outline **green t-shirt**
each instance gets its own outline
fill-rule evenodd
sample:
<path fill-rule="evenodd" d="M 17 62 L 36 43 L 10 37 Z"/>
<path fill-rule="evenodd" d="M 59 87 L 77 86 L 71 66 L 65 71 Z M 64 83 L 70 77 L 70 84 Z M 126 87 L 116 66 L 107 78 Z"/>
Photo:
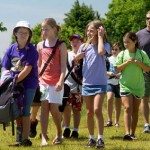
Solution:
<path fill-rule="evenodd" d="M 120 85 L 120 92 L 128 92 L 141 98 L 142 97 L 144 96 L 145 86 L 144 78 L 143 74 L 143 70 L 137 65 L 133 62 L 132 62 L 129 64 L 122 70 L 120 80 L 119 79 Z M 140 61 L 144 64 L 150 66 L 150 59 L 149 59 L 147 54 L 142 50 L 137 49 L 136 53 L 130 53 L 127 49 L 119 53 L 116 59 L 114 66 L 117 66 L 128 60 L 130 58 L 134 58 Z"/>

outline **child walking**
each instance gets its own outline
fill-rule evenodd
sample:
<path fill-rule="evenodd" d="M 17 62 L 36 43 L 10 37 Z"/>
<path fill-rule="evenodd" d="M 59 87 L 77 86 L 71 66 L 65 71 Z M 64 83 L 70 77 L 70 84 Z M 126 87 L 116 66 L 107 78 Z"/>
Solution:
<path fill-rule="evenodd" d="M 11 72 L 12 76 L 16 76 L 17 74 L 17 78 L 16 82 L 19 84 L 22 84 L 24 88 L 24 95 L 22 107 L 23 107 L 22 111 L 22 115 L 20 119 L 17 120 L 17 133 L 16 135 L 17 137 L 16 141 L 17 143 L 9 145 L 12 146 L 21 146 L 19 145 L 27 146 L 31 146 L 32 144 L 33 143 L 29 140 L 30 122 L 30 108 L 35 95 L 36 89 L 38 86 L 38 69 L 37 65 L 38 55 L 37 51 L 34 46 L 30 43 L 30 40 L 32 36 L 32 31 L 30 27 L 30 24 L 26 21 L 19 21 L 13 30 L 13 34 L 15 38 L 16 42 L 9 47 L 6 52 L 2 60 L 2 73 L 4 70 L 8 70 Z"/>
<path fill-rule="evenodd" d="M 105 95 L 107 88 L 107 77 L 106 72 L 105 55 L 109 54 L 110 52 L 110 46 L 107 40 L 106 33 L 106 32 L 103 25 L 101 21 L 97 20 L 94 20 L 87 25 L 86 30 L 86 35 L 89 41 L 90 40 L 91 40 L 91 44 L 89 44 L 85 52 L 82 52 L 82 47 L 83 49 L 84 44 L 80 47 L 79 51 L 80 53 L 76 55 L 75 61 L 79 60 L 79 59 L 83 58 L 83 62 L 82 75 L 83 73 L 82 90 L 83 100 L 85 101 L 87 114 L 87 124 L 90 138 L 86 146 L 88 147 L 92 147 L 93 146 L 97 148 L 103 148 L 104 146 L 103 129 L 104 131 L 104 122 L 102 110 L 102 107 Z M 94 135 L 94 115 L 95 115 L 97 130 L 98 136 L 96 142 L 96 139 Z"/>
<path fill-rule="evenodd" d="M 112 116 L 113 110 L 113 100 L 115 96 L 115 124 L 114 122 L 115 127 L 118 127 L 119 125 L 119 120 L 121 109 L 121 101 L 120 92 L 119 79 L 121 74 L 115 71 L 114 68 L 114 64 L 117 56 L 120 52 L 121 51 L 121 47 L 120 43 L 116 42 L 112 45 L 111 50 L 111 54 L 113 54 L 109 57 L 108 57 L 110 64 L 109 72 L 108 70 L 107 72 L 108 78 L 107 83 L 108 81 L 107 90 L 107 106 L 108 120 L 105 127 L 108 127 L 113 126 Z"/>
<path fill-rule="evenodd" d="M 62 104 L 64 80 L 65 73 L 66 69 L 67 49 L 66 45 L 63 41 L 56 49 L 56 51 L 53 57 L 42 75 L 39 80 L 40 82 L 40 88 L 42 93 L 41 102 L 41 120 L 40 118 L 41 123 L 42 137 L 42 141 L 41 146 L 45 146 L 48 145 L 47 140 L 47 134 L 48 120 L 49 112 L 51 112 L 57 131 L 56 136 L 53 141 L 53 144 L 61 144 L 62 142 L 62 137 L 61 118 L 61 114 L 59 111 L 58 107 L 61 103 Z M 50 54 L 51 54 L 54 47 L 57 43 L 59 41 L 58 37 L 60 29 L 56 22 L 53 18 L 46 18 L 42 23 L 42 31 L 44 35 L 45 39 L 41 44 L 38 49 L 39 53 L 39 58 L 38 65 L 40 69 L 40 71 L 43 67 Z"/>
<path fill-rule="evenodd" d="M 132 140 L 136 139 L 135 134 L 137 124 L 138 120 L 138 116 L 139 106 L 142 98 L 144 94 L 145 86 L 144 78 L 143 73 L 144 72 L 150 71 L 150 61 L 147 54 L 142 50 L 138 49 L 138 40 L 136 34 L 132 32 L 127 32 L 123 38 L 124 47 L 126 48 L 124 51 L 120 52 L 116 59 L 115 65 L 115 69 L 118 73 L 119 72 L 121 71 L 120 84 L 120 91 L 123 107 L 124 105 L 124 118 L 125 130 L 125 134 L 123 138 L 125 140 Z"/>
<path fill-rule="evenodd" d="M 67 81 L 66 79 L 65 83 L 70 87 L 70 91 L 66 106 L 65 107 L 63 113 L 64 125 L 63 123 L 64 127 L 63 137 L 67 138 L 71 137 L 72 138 L 78 138 L 79 134 L 78 135 L 78 130 L 81 118 L 82 101 L 81 94 L 81 86 L 80 82 L 74 73 L 74 69 L 69 77 L 68 75 Z M 75 34 L 71 36 L 70 37 L 70 44 L 72 48 L 72 51 L 69 51 L 68 54 L 68 59 L 67 66 L 69 65 L 71 69 L 72 65 L 72 62 L 74 58 L 77 53 L 79 48 L 83 42 L 83 38 L 79 34 Z M 70 131 L 70 129 L 71 111 L 72 109 L 73 115 L 73 130 L 71 134 L 70 136 L 71 129 Z M 67 67 L 67 68 L 69 72 L 69 67 Z"/>

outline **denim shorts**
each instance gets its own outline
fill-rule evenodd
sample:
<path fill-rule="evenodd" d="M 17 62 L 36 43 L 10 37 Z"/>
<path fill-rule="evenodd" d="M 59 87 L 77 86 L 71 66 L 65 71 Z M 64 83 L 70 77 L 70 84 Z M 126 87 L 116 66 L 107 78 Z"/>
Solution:
<path fill-rule="evenodd" d="M 120 98 L 120 88 L 119 84 L 117 85 L 108 84 L 107 87 L 107 92 L 113 92 L 114 93 L 116 98 Z"/>
<path fill-rule="evenodd" d="M 85 96 L 90 96 L 103 93 L 106 93 L 107 89 L 107 85 L 82 85 L 82 95 Z"/>
<path fill-rule="evenodd" d="M 30 116 L 30 111 L 31 105 L 33 101 L 35 95 L 36 89 L 31 89 L 27 88 L 29 89 L 25 89 L 23 102 L 23 106 L 22 115 L 25 116 Z"/>

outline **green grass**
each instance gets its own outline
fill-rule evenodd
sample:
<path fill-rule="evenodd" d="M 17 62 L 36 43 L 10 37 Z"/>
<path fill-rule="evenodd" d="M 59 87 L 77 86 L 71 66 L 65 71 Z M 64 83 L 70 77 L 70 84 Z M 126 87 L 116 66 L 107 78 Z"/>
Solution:
<path fill-rule="evenodd" d="M 144 134 L 143 131 L 143 126 L 144 122 L 141 113 L 141 111 L 139 111 L 139 120 L 136 132 L 136 137 L 139 138 L 135 141 L 123 141 L 122 138 L 124 134 L 124 130 L 123 113 L 123 107 L 122 110 L 120 118 L 120 127 L 117 128 L 113 126 L 114 127 L 105 128 L 104 130 L 105 150 L 149 150 L 150 148 L 150 134 Z M 55 136 L 56 130 L 53 122 L 51 116 L 49 120 L 48 135 L 50 139 L 48 142 L 50 146 L 46 147 L 40 147 L 41 141 L 38 136 L 39 136 L 40 132 L 40 126 L 38 123 L 38 133 L 36 137 L 32 139 L 31 139 L 33 143 L 33 146 L 29 148 L 24 147 L 20 147 L 19 150 L 23 150 L 28 149 L 35 150 L 39 149 L 44 150 L 73 150 L 96 149 L 94 148 L 86 148 L 85 145 L 87 143 L 89 135 L 88 136 L 88 131 L 86 123 L 85 106 L 83 105 L 82 113 L 82 117 L 80 125 L 79 134 L 79 138 L 78 140 L 68 139 L 64 139 L 62 145 L 53 146 L 51 143 L 53 139 Z M 16 142 L 15 141 L 15 136 L 11 136 L 11 126 L 7 127 L 5 132 L 4 132 L 1 124 L 0 126 L 0 150 L 18 150 L 18 148 L 10 147 L 8 147 L 8 144 Z M 104 119 L 106 124 L 107 119 L 106 104 L 106 100 L 103 107 L 103 109 Z M 96 130 L 95 128 L 95 136 L 97 136 Z"/>

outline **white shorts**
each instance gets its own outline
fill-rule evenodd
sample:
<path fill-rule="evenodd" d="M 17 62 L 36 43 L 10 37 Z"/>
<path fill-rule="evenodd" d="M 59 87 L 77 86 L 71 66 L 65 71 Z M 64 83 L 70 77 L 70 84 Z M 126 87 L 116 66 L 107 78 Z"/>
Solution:
<path fill-rule="evenodd" d="M 58 92 L 56 92 L 55 87 L 56 86 L 44 85 L 40 84 L 40 91 L 42 92 L 41 101 L 48 100 L 49 103 L 62 104 L 63 95 L 64 91 L 64 87 L 62 90 Z"/>

